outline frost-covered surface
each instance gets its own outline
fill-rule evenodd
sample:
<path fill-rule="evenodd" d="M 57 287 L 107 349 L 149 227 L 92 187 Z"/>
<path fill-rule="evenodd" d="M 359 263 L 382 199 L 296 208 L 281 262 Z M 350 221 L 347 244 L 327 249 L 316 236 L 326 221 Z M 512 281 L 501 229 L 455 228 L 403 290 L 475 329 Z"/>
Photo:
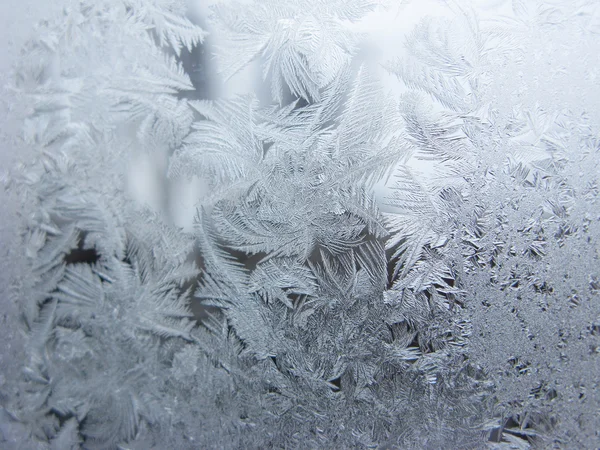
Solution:
<path fill-rule="evenodd" d="M 12 69 L 20 54 L 22 46 L 34 34 L 33 25 L 40 20 L 54 17 L 70 0 L 40 3 L 36 0 L 8 0 L 0 3 L 0 78 L 0 167 L 4 170 L 13 165 L 18 158 L 28 156 L 27 149 L 20 145 L 16 138 L 22 124 L 19 119 L 23 117 L 23 109 L 10 87 L 14 73 Z M 17 304 L 9 300 L 9 289 L 12 280 L 24 273 L 22 264 L 24 260 L 20 246 L 15 244 L 19 240 L 18 221 L 17 216 L 20 209 L 20 199 L 2 188 L 0 194 L 0 257 L 2 261 L 0 273 L 0 338 L 3 344 L 0 350 L 0 398 L 5 401 L 10 390 L 7 383 L 20 376 L 20 360 L 23 354 L 23 337 L 18 319 L 19 309 Z M 0 420 L 0 435 L 5 432 L 5 417 L 3 411 Z M 22 435 L 20 439 L 26 439 L 26 435 Z"/>
<path fill-rule="evenodd" d="M 188 19 L 186 3 L 174 0 L 106 0 L 71 4 L 58 18 L 41 23 L 24 43 L 8 86 L 12 106 L 6 131 L 7 149 L 23 149 L 3 167 L 5 221 L 2 230 L 3 349 L 0 382 L 0 447 L 9 448 L 593 448 L 600 446 L 600 364 L 599 177 L 600 147 L 598 93 L 600 6 L 590 0 L 442 2 L 432 14 L 410 2 L 325 0 L 216 2 L 202 28 Z M 247 94 L 207 101 L 180 64 L 198 45 L 216 55 L 208 67 L 226 79 L 254 65 L 250 73 L 261 74 Z M 182 205 L 195 198 L 193 227 L 179 228 L 187 213 L 171 206 L 173 196 Z M 384 18 L 388 31 L 369 32 L 376 17 Z M 200 193 L 183 195 L 182 186 L 202 186 Z M 152 186 L 135 181 L 139 173 L 154 180 Z M 414 8 L 421 18 L 402 17 Z"/>

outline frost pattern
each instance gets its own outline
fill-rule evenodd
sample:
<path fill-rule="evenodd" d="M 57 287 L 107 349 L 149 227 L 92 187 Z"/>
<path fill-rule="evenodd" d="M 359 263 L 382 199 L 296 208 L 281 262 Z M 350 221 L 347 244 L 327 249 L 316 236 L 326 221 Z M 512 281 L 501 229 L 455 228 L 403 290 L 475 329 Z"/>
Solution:
<path fill-rule="evenodd" d="M 358 38 L 348 26 L 348 22 L 356 21 L 375 8 L 380 0 L 357 0 L 350 2 L 343 0 L 311 0 L 291 1 L 268 0 L 260 2 L 246 2 L 236 1 L 219 3 L 215 13 L 218 34 L 223 46 L 217 54 L 223 76 L 229 78 L 256 58 L 262 58 L 262 77 L 269 80 L 273 99 L 281 103 L 286 92 L 306 100 L 319 100 L 321 89 L 330 84 L 343 68 L 349 64 L 356 49 Z"/>
<path fill-rule="evenodd" d="M 223 39 L 216 50 L 221 70 L 228 77 L 258 57 L 273 100 L 265 106 L 253 95 L 217 100 L 187 100 L 193 86 L 176 58 L 202 43 L 207 33 L 188 19 L 179 1 L 80 2 L 58 21 L 41 24 L 16 68 L 13 87 L 24 106 L 22 145 L 33 155 L 6 171 L 5 190 L 21 202 L 17 251 L 23 255 L 22 275 L 12 280 L 10 301 L 17 305 L 25 342 L 23 353 L 0 384 L 0 443 L 7 448 L 390 448 L 594 448 L 598 442 L 600 313 L 597 241 L 600 237 L 597 105 L 589 99 L 598 87 L 595 74 L 599 8 L 589 1 L 502 2 L 510 15 L 488 20 L 455 3 L 452 19 L 426 18 L 406 37 L 406 55 L 383 64 L 404 93 L 393 97 L 384 88 L 379 66 L 357 55 L 360 41 L 349 24 L 383 5 L 373 1 L 229 2 L 214 6 L 210 29 Z M 193 231 L 187 234 L 128 196 L 127 173 L 139 151 L 168 162 L 160 180 L 200 177 L 211 189 L 198 203 Z M 569 69 L 571 49 L 585 61 L 584 68 Z M 387 186 L 384 200 L 377 192 Z"/>

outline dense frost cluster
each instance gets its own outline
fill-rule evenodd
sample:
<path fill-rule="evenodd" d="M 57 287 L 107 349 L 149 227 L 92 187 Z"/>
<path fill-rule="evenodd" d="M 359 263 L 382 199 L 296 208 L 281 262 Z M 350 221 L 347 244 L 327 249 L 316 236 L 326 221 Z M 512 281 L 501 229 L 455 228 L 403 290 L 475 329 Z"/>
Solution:
<path fill-rule="evenodd" d="M 430 1 L 446 12 L 427 15 L 390 43 L 380 44 L 360 25 L 367 18 L 393 15 L 399 24 L 413 3 L 387 0 L 224 0 L 202 9 L 181 0 L 84 0 L 70 5 L 58 18 L 39 23 L 17 60 L 8 87 L 11 121 L 19 125 L 5 145 L 19 154 L 3 169 L 0 388 L 0 447 L 10 449 L 405 448 L 598 448 L 600 444 L 600 38 L 600 4 L 593 0 Z M 223 82 L 249 69 L 255 80 L 245 94 L 227 95 Z M 150 184 L 133 183 L 143 161 L 151 161 Z M 173 206 L 188 189 L 189 208 L 182 213 Z M 139 199 L 145 189 L 156 191 L 152 207 Z M 193 226 L 182 226 L 180 215 L 193 217 Z"/>

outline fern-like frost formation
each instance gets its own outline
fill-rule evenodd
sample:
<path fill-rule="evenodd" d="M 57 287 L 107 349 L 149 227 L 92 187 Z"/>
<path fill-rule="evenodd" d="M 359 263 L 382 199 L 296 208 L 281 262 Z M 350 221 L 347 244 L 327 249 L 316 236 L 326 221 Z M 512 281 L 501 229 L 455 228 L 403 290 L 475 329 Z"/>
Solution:
<path fill-rule="evenodd" d="M 66 9 L 58 20 L 40 23 L 19 57 L 9 91 L 19 106 L 18 162 L 3 171 L 3 195 L 20 205 L 11 222 L 18 238 L 6 244 L 3 331 L 6 347 L 0 356 L 0 447 L 8 448 L 72 449 L 327 448 L 596 448 L 600 443 L 599 177 L 600 147 L 597 68 L 600 7 L 590 0 L 446 2 L 446 13 L 423 18 L 397 45 L 397 56 L 383 60 L 366 57 L 361 22 L 377 14 L 403 13 L 409 6 L 369 0 L 218 1 L 202 23 L 178 0 L 84 0 Z M 181 62 L 200 48 L 213 55 L 204 68 L 227 80 L 254 63 L 264 92 L 224 96 L 198 92 Z M 173 183 L 199 179 L 207 189 L 196 193 L 193 226 L 182 230 L 169 214 L 168 190 Z M 154 210 L 132 196 L 131 173 L 139 167 L 140 154 L 157 164 L 152 175 L 162 197 Z M 503 10 L 491 15 L 483 4 Z"/>

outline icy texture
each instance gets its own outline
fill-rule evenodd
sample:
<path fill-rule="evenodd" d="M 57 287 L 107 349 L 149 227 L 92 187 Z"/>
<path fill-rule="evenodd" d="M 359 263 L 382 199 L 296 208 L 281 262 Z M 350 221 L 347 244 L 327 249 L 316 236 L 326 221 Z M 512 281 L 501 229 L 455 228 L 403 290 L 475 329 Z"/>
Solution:
<path fill-rule="evenodd" d="M 366 55 L 354 23 L 374 11 L 385 15 L 395 8 L 374 1 L 224 2 L 213 8 L 206 29 L 213 33 L 218 71 L 230 77 L 255 59 L 271 94 L 202 101 L 179 62 L 209 35 L 187 18 L 184 4 L 175 0 L 82 2 L 65 10 L 59 20 L 41 23 L 23 50 L 10 85 L 23 154 L 4 171 L 4 197 L 12 201 L 11 227 L 4 262 L 3 336 L 7 337 L 0 378 L 0 443 L 3 448 L 597 448 L 599 441 L 600 322 L 598 244 L 600 238 L 598 94 L 600 7 L 591 1 L 504 1 L 449 4 L 444 14 L 424 19 L 406 36 L 402 53 L 382 63 Z M 193 231 L 178 230 L 168 215 L 153 211 L 132 197 L 129 177 L 142 155 L 159 162 L 154 181 L 161 189 L 183 179 L 199 179 L 207 188 L 196 206 Z M 381 80 L 395 78 L 394 95 Z"/>

